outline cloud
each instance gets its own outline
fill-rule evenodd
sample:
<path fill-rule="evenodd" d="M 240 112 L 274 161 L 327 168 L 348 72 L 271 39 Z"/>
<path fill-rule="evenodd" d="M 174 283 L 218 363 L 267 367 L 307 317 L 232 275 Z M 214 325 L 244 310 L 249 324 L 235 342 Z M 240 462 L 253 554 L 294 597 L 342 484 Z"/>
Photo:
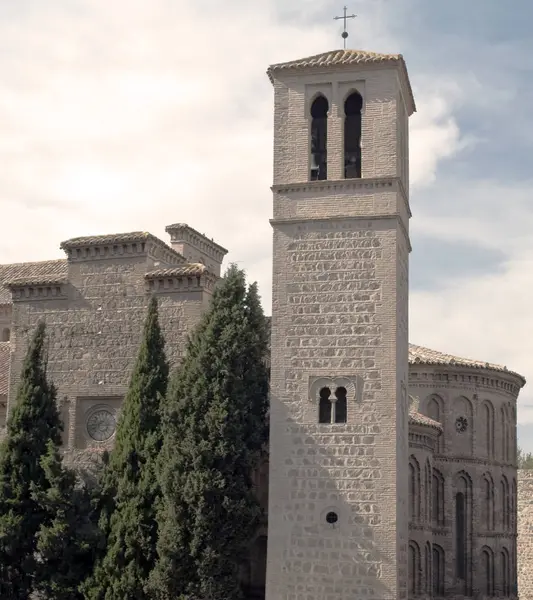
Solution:
<path fill-rule="evenodd" d="M 229 0 L 221 11 L 219 2 L 187 3 L 174 0 L 58 0 L 47 4 L 23 0 L 0 5 L 0 70 L 3 76 L 0 103 L 0 186 L 3 214 L 10 216 L 0 239 L 0 263 L 62 256 L 58 243 L 73 236 L 131 230 L 148 230 L 165 239 L 164 225 L 185 220 L 231 250 L 227 259 L 239 262 L 259 284 L 266 309 L 270 309 L 271 249 L 272 105 L 272 89 L 264 72 L 271 63 L 314 54 L 339 45 L 338 28 L 331 19 L 339 7 L 330 1 L 292 3 L 270 0 L 260 3 Z M 443 63 L 438 44 L 417 46 L 416 0 L 402 0 L 392 5 L 366 1 L 357 3 L 353 37 L 362 48 L 386 52 L 405 51 L 418 106 L 410 131 L 414 253 L 419 232 L 443 244 L 472 245 L 497 254 L 498 270 L 491 273 L 494 257 L 466 277 L 455 277 L 450 269 L 441 284 L 425 290 L 422 284 L 431 276 L 431 265 L 421 266 L 411 300 L 412 341 L 457 353 L 508 364 L 526 374 L 533 363 L 533 347 L 523 332 L 533 325 L 527 304 L 533 251 L 527 239 L 533 219 L 527 207 L 529 184 L 504 185 L 494 172 L 491 182 L 442 176 L 445 166 L 456 169 L 473 158 L 492 138 L 484 131 L 474 130 L 458 118 L 470 110 L 482 118 L 494 105 L 486 100 L 488 85 L 496 78 L 464 72 L 462 61 L 469 40 L 462 40 L 461 54 L 437 72 L 427 65 Z M 499 104 L 516 98 L 515 87 L 496 87 Z"/>
<path fill-rule="evenodd" d="M 185 220 L 230 248 L 229 260 L 239 260 L 260 283 L 265 300 L 269 305 L 271 236 L 268 220 L 271 211 L 272 133 L 272 91 L 264 72 L 270 63 L 319 52 L 338 44 L 333 24 L 315 21 L 322 14 L 315 3 L 304 21 L 284 17 L 279 4 L 272 2 L 251 5 L 241 0 L 226 3 L 222 12 L 213 0 L 199 5 L 192 3 L 94 0 L 60 1 L 47 5 L 23 0 L 0 21 L 0 66 L 3 76 L 0 112 L 3 116 L 0 139 L 0 186 L 4 206 L 10 215 L 10 226 L 0 243 L 2 262 L 60 256 L 58 242 L 71 236 L 144 228 L 164 237 L 166 223 Z M 433 181 L 437 163 L 456 151 L 459 135 L 446 99 L 428 89 L 429 101 L 421 104 L 412 132 L 414 181 Z M 389 34 L 383 15 L 370 8 L 363 18 L 368 44 L 373 35 L 386 52 L 397 43 Z M 330 10 L 326 1 L 320 9 Z"/>

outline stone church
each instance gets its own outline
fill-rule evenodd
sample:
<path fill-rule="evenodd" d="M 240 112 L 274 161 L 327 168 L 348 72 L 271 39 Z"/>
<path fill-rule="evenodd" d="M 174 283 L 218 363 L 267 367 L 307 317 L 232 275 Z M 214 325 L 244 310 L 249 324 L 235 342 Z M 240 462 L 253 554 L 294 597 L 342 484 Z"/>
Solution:
<path fill-rule="evenodd" d="M 516 405 L 525 378 L 501 365 L 457 357 L 408 343 L 409 200 L 408 119 L 416 108 L 403 56 L 340 49 L 268 68 L 274 91 L 273 292 L 271 327 L 270 461 L 259 470 L 256 481 L 259 496 L 268 512 L 268 526 L 253 543 L 242 576 L 249 597 L 271 600 L 398 600 L 408 598 L 517 598 L 517 484 Z M 117 419 L 139 342 L 149 296 L 157 295 L 169 359 L 175 365 L 183 354 L 185 338 L 208 306 L 226 254 L 225 248 L 184 223 L 167 226 L 168 242 L 144 232 L 74 238 L 60 243 L 66 255 L 62 260 L 0 265 L 0 425 L 4 430 L 30 334 L 40 319 L 46 320 L 49 336 L 49 373 L 58 388 L 66 455 L 73 464 L 89 466 L 113 441 Z M 529 585 L 519 591 L 526 599 Z"/>

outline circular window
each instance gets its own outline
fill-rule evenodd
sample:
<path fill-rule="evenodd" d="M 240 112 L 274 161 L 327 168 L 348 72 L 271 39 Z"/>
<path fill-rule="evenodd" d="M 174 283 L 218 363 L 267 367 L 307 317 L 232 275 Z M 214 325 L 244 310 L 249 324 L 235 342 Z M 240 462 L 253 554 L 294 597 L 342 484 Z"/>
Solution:
<path fill-rule="evenodd" d="M 327 513 L 325 518 L 327 523 L 332 525 L 336 523 L 338 521 L 338 517 L 337 513 L 331 511 Z"/>
<path fill-rule="evenodd" d="M 91 413 L 87 421 L 87 431 L 90 437 L 96 441 L 101 442 L 110 439 L 114 433 L 116 428 L 116 417 L 110 409 L 100 408 Z"/>
<path fill-rule="evenodd" d="M 466 418 L 464 417 L 459 417 L 456 419 L 455 426 L 458 433 L 462 433 L 466 431 L 468 426 L 468 422 Z"/>

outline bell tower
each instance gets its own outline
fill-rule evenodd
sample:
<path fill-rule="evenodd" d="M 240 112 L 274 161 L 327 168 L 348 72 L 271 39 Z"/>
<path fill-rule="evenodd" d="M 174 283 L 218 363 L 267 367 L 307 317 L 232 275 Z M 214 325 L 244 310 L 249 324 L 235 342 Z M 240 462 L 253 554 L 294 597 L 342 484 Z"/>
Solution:
<path fill-rule="evenodd" d="M 268 550 L 266 600 L 397 600 L 407 598 L 408 492 L 408 287 L 409 227 L 408 118 L 416 109 L 403 57 L 351 50 L 338 50 L 269 67 L 268 74 L 274 88 L 273 277 Z"/>

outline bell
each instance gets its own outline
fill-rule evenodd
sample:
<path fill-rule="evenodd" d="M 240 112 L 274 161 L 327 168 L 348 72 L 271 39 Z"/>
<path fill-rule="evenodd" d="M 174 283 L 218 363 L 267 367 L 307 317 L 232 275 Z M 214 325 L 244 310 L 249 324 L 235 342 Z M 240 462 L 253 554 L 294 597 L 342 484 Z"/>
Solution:
<path fill-rule="evenodd" d="M 315 154 L 312 154 L 311 157 L 311 171 L 317 171 L 319 170 L 319 166 L 316 160 L 316 158 Z"/>

